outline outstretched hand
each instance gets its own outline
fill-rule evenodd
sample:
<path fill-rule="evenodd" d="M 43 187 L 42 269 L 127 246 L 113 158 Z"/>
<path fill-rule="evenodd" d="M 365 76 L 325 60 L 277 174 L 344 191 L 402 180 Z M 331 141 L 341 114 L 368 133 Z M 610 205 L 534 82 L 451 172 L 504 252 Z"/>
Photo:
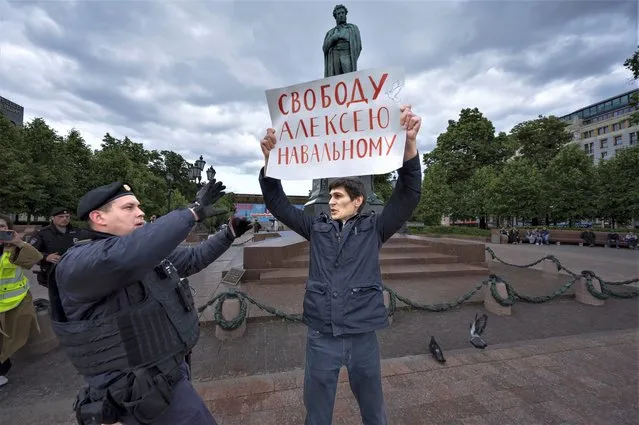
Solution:
<path fill-rule="evenodd" d="M 260 146 L 265 159 L 265 170 L 268 163 L 268 159 L 271 151 L 275 146 L 277 142 L 275 135 L 275 130 L 271 128 L 268 128 L 264 137 L 260 142 Z"/>
<path fill-rule="evenodd" d="M 200 222 L 207 218 L 225 213 L 226 210 L 219 208 L 215 208 L 214 204 L 222 198 L 225 194 L 224 189 L 226 188 L 222 182 L 217 182 L 214 178 L 212 180 L 206 183 L 197 193 L 195 202 L 189 206 L 195 214 L 198 222 Z"/>
<path fill-rule="evenodd" d="M 417 148 L 416 139 L 421 126 L 421 117 L 413 113 L 410 105 L 404 105 L 400 107 L 401 116 L 400 114 L 400 124 L 406 131 L 406 137 L 405 148 L 404 161 L 411 159 L 417 154 Z"/>

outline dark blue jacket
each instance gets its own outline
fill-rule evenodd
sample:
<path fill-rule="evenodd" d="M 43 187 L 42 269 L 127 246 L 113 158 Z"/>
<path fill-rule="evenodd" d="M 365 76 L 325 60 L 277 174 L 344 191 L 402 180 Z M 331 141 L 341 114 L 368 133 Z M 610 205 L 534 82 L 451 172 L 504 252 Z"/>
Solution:
<path fill-rule="evenodd" d="M 383 300 L 383 287 L 379 262 L 379 252 L 382 246 L 411 216 L 420 199 L 421 191 L 421 165 L 419 154 L 404 163 L 398 171 L 398 180 L 390 199 L 381 213 L 369 215 L 361 214 L 354 217 L 342 226 L 324 215 L 316 217 L 304 215 L 302 211 L 291 205 L 283 191 L 280 180 L 266 177 L 262 168 L 259 179 L 266 206 L 276 218 L 310 242 L 309 272 L 303 306 L 303 319 L 308 326 L 318 331 L 335 335 L 363 333 L 383 328 L 388 325 L 387 312 Z"/>
<path fill-rule="evenodd" d="M 95 319 L 107 315 L 111 315 L 132 307 L 144 300 L 145 294 L 140 282 L 147 274 L 154 273 L 154 269 L 163 259 L 168 259 L 177 270 L 180 277 L 186 277 L 201 271 L 225 252 L 234 241 L 228 230 L 217 232 L 212 238 L 192 247 L 179 247 L 195 225 L 195 218 L 189 209 L 181 209 L 162 216 L 152 223 L 148 223 L 126 236 L 118 237 L 97 232 L 89 243 L 81 241 L 63 255 L 55 269 L 55 275 L 62 306 L 66 315 L 70 321 Z M 101 380 L 108 380 L 109 373 L 90 382 L 99 385 Z"/>

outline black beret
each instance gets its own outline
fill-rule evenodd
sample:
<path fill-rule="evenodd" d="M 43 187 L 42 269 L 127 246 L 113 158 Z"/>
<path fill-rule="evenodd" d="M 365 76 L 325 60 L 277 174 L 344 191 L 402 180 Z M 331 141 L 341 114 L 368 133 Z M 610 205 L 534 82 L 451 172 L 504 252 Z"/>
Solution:
<path fill-rule="evenodd" d="M 53 208 L 50 215 L 52 216 L 56 216 L 62 214 L 70 214 L 70 210 L 66 208 L 62 207 L 55 207 L 57 208 Z"/>
<path fill-rule="evenodd" d="M 120 182 L 115 182 L 110 184 L 93 189 L 85 194 L 79 201 L 77 212 L 77 217 L 81 220 L 87 220 L 91 211 L 98 209 L 113 200 L 126 195 L 134 195 L 129 186 Z"/>

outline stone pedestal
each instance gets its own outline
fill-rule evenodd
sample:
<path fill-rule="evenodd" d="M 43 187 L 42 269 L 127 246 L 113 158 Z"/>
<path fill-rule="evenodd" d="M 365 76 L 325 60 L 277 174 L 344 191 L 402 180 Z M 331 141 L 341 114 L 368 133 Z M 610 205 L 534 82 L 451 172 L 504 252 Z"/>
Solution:
<path fill-rule="evenodd" d="M 59 341 L 51 326 L 49 311 L 45 309 L 36 312 L 37 323 L 32 320 L 29 338 L 25 346 L 24 346 L 11 357 L 18 359 L 31 359 L 47 353 L 55 349 L 59 346 Z"/>
<path fill-rule="evenodd" d="M 588 305 L 599 306 L 604 304 L 604 301 L 594 297 L 588 290 L 586 286 L 586 278 L 581 276 L 576 283 L 575 294 L 575 299 L 579 302 Z M 593 279 L 592 282 L 595 291 L 600 292 L 601 288 L 600 284 L 598 280 Z"/>
<path fill-rule="evenodd" d="M 503 306 L 498 303 L 494 298 L 491 293 L 490 286 L 484 286 L 484 308 L 488 311 L 496 315 L 501 316 L 506 316 L 511 315 L 511 306 Z M 505 284 L 499 281 L 496 285 L 496 289 L 498 293 L 501 297 L 505 299 L 508 295 Z"/>
<path fill-rule="evenodd" d="M 236 317 L 240 311 L 240 303 L 239 299 L 229 298 L 222 303 L 222 317 L 226 320 L 230 320 Z M 217 324 L 215 334 L 218 339 L 223 340 L 235 339 L 243 336 L 246 330 L 246 319 L 239 328 L 231 330 L 224 330 Z"/>
<path fill-rule="evenodd" d="M 387 310 L 389 309 L 390 305 L 390 293 L 386 290 L 384 290 L 383 293 L 384 300 L 384 304 Z M 393 320 L 393 316 L 389 316 L 388 318 L 389 324 L 393 325 L 392 324 Z"/>

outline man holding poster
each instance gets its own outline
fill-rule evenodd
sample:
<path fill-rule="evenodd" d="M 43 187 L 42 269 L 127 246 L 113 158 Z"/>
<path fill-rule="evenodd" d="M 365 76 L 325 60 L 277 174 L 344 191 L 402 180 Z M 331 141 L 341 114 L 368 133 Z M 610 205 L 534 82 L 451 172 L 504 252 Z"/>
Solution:
<path fill-rule="evenodd" d="M 323 213 L 317 216 L 306 215 L 290 204 L 282 188 L 280 180 L 266 176 L 271 151 L 276 152 L 279 141 L 275 129 L 269 129 L 260 144 L 265 158 L 265 167 L 260 171 L 259 180 L 266 205 L 274 217 L 310 242 L 309 274 L 303 304 L 303 319 L 308 328 L 306 347 L 304 390 L 304 401 L 307 412 L 305 425 L 331 425 L 339 372 L 342 366 L 346 366 L 352 391 L 358 402 L 364 425 L 382 425 L 387 423 L 381 379 L 380 354 L 376 331 L 388 325 L 379 260 L 380 248 L 411 216 L 419 201 L 421 192 L 421 165 L 416 143 L 422 119 L 414 114 L 409 106 L 398 107 L 398 123 L 405 138 L 402 167 L 398 169 L 398 180 L 387 204 L 381 214 L 362 214 L 367 195 L 359 178 L 339 178 L 330 183 L 330 217 Z"/>

